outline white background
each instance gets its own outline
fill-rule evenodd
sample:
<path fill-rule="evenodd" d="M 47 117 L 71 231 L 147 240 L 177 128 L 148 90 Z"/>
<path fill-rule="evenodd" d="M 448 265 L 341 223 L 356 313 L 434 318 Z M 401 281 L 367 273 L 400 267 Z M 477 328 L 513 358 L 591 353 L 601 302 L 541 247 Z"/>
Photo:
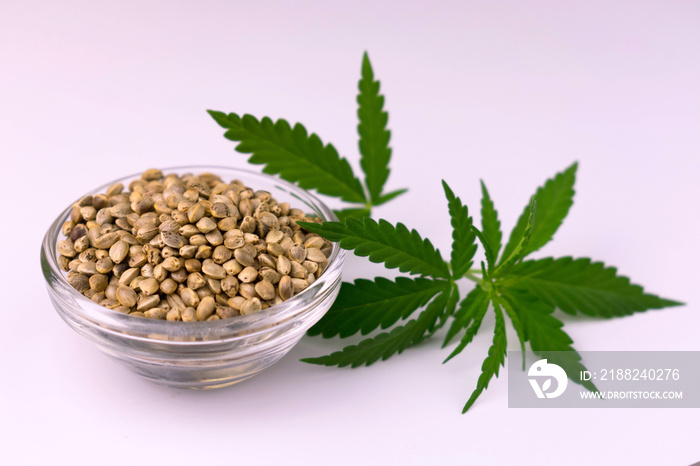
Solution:
<path fill-rule="evenodd" d="M 477 379 L 491 339 L 492 318 L 464 354 L 444 366 L 439 336 L 388 361 L 355 370 L 317 367 L 297 361 L 341 348 L 341 341 L 306 338 L 280 363 L 241 385 L 212 392 L 175 391 L 146 383 L 107 358 L 60 320 L 48 301 L 37 256 L 41 238 L 55 216 L 82 193 L 109 180 L 148 168 L 200 163 L 246 166 L 246 160 L 205 112 L 206 108 L 301 121 L 358 166 L 355 98 L 362 53 L 368 49 L 390 112 L 393 154 L 389 189 L 409 187 L 410 192 L 375 213 L 418 229 L 447 254 L 451 234 L 440 182 L 443 177 L 477 214 L 480 178 L 486 181 L 508 231 L 535 187 L 576 160 L 580 162 L 574 207 L 555 239 L 539 255 L 589 256 L 615 266 L 654 293 L 690 304 L 609 321 L 562 316 L 578 350 L 700 350 L 697 279 L 700 124 L 700 5 L 696 2 L 267 2 L 203 1 L 39 2 L 3 0 L 0 9 L 0 127 L 3 158 L 1 193 L 2 381 L 0 385 L 0 454 L 3 464 L 216 464 L 586 464 L 687 465 L 700 459 L 697 432 L 699 410 L 509 410 L 505 370 L 466 415 L 459 414 Z M 348 279 L 384 271 L 355 257 L 345 269 Z M 514 333 L 509 333 L 509 349 L 519 348 Z"/>

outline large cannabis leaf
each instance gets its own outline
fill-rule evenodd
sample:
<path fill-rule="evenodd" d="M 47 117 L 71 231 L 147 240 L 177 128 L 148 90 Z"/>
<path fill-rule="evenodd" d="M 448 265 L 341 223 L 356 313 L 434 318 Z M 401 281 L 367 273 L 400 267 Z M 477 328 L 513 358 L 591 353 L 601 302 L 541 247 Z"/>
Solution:
<path fill-rule="evenodd" d="M 515 329 L 523 355 L 526 343 L 537 354 L 547 353 L 552 362 L 562 367 L 573 381 L 595 391 L 594 384 L 573 377 L 585 369 L 570 337 L 562 330 L 564 324 L 554 315 L 556 308 L 571 314 L 580 313 L 596 317 L 615 317 L 682 304 L 647 293 L 613 268 L 587 258 L 555 258 L 524 260 L 551 240 L 572 207 L 577 166 L 576 162 L 544 183 L 529 200 L 505 244 L 498 214 L 485 184 L 481 182 L 481 228 L 476 227 L 467 207 L 443 180 L 452 229 L 452 244 L 449 264 L 427 238 L 399 223 L 370 219 L 371 209 L 405 193 L 404 189 L 384 193 L 392 153 L 384 98 L 366 52 L 362 61 L 357 102 L 360 166 L 365 174 L 362 182 L 332 144 L 325 144 L 301 125 L 233 113 L 208 112 L 225 131 L 225 137 L 238 143 L 235 150 L 250 155 L 249 162 L 264 165 L 263 171 L 352 204 L 336 212 L 340 222 L 303 223 L 304 227 L 369 260 L 415 276 L 409 277 L 362 279 L 343 284 L 332 308 L 308 333 L 327 337 L 375 334 L 360 342 L 326 356 L 302 360 L 311 363 L 338 367 L 368 365 L 401 352 L 429 337 L 451 320 L 442 347 L 458 340 L 445 362 L 459 355 L 473 340 L 490 308 L 495 312 L 494 336 L 475 388 L 464 407 L 466 413 L 504 364 L 507 350 L 505 326 L 506 315 Z M 462 277 L 477 283 L 461 301 L 457 282 Z M 479 267 L 472 268 L 479 238 L 485 256 Z"/>
<path fill-rule="evenodd" d="M 642 287 L 617 274 L 616 269 L 585 258 L 523 260 L 547 243 L 561 224 L 572 203 L 573 186 L 577 164 L 573 165 L 546 182 L 531 199 L 512 232 L 508 244 L 500 253 L 502 233 L 494 204 L 482 182 L 481 230 L 474 226 L 468 210 L 447 184 L 443 182 L 453 229 L 451 265 L 444 261 L 428 240 L 399 223 L 395 226 L 383 221 L 349 219 L 344 223 L 302 224 L 307 228 L 374 262 L 382 262 L 388 267 L 423 276 L 414 280 L 399 277 L 393 282 L 378 276 L 374 281 L 358 280 L 352 285 L 344 285 L 338 299 L 329 312 L 309 333 L 314 335 L 347 337 L 359 333 L 366 335 L 379 328 L 385 329 L 401 319 L 407 319 L 417 312 L 415 319 L 327 356 L 303 359 L 307 362 L 332 366 L 365 366 L 399 352 L 431 335 L 431 326 L 453 317 L 443 346 L 462 335 L 445 362 L 462 353 L 479 330 L 490 307 L 496 316 L 493 343 L 484 362 L 476 387 L 464 407 L 466 413 L 504 364 L 506 353 L 505 316 L 509 318 L 524 349 L 527 342 L 536 354 L 548 353 L 552 363 L 560 365 L 573 381 L 595 391 L 595 385 L 573 377 L 585 369 L 571 339 L 562 329 L 564 324 L 554 316 L 555 308 L 601 317 L 618 316 L 681 304 L 644 292 Z M 460 303 L 449 304 L 449 290 L 461 276 L 478 284 Z M 486 262 L 479 268 L 470 268 L 476 249 L 477 237 L 484 250 Z M 552 357 L 550 351 L 562 352 Z"/>
<path fill-rule="evenodd" d="M 310 134 L 302 124 L 297 123 L 292 127 L 284 118 L 274 121 L 266 116 L 259 120 L 255 116 L 209 110 L 208 112 L 225 131 L 224 135 L 227 139 L 237 142 L 236 151 L 250 155 L 248 162 L 264 165 L 263 172 L 277 175 L 304 188 L 341 199 L 354 205 L 336 212 L 341 221 L 349 217 L 362 217 L 371 215 L 371 208 L 382 204 L 404 193 L 405 189 L 388 192 L 382 191 L 390 173 L 389 165 L 391 150 L 389 146 L 390 132 L 387 128 L 388 114 L 384 109 L 384 96 L 379 93 L 380 83 L 374 79 L 374 73 L 366 52 L 363 59 L 357 99 L 358 104 L 360 165 L 365 175 L 364 185 L 354 173 L 347 159 L 339 156 L 338 152 L 332 144 L 324 144 L 314 132 Z"/>

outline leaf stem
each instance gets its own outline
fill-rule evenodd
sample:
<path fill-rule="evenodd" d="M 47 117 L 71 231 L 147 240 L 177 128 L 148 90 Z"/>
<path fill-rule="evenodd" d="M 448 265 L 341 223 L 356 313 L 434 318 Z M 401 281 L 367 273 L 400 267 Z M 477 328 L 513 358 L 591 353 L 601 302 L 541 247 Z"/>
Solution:
<path fill-rule="evenodd" d="M 484 281 L 480 277 L 476 276 L 472 271 L 471 269 L 462 276 L 478 284 L 480 284 Z"/>

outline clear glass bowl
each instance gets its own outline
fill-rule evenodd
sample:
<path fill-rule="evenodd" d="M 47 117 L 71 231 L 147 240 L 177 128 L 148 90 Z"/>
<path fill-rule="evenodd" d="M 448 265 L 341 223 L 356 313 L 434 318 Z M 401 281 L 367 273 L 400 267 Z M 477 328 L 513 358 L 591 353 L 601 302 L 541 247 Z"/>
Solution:
<path fill-rule="evenodd" d="M 41 264 L 51 301 L 59 314 L 73 329 L 96 344 L 100 350 L 120 362 L 139 375 L 158 384 L 180 388 L 209 389 L 227 386 L 252 377 L 279 360 L 297 343 L 307 330 L 327 312 L 338 294 L 341 282 L 341 275 L 346 253 L 334 243 L 327 268 L 315 282 L 299 294 L 282 303 L 254 314 L 207 322 L 171 322 L 130 316 L 108 309 L 86 298 L 70 286 L 57 261 L 57 242 L 62 239 L 61 226 L 69 218 L 70 206 L 57 217 L 44 237 L 41 252 Z M 274 177 L 249 171 L 215 166 L 188 166 L 162 169 L 164 173 L 195 173 L 210 172 L 220 175 L 226 182 L 237 178 L 255 190 L 267 190 L 280 202 L 287 202 L 325 220 L 337 220 L 332 210 L 311 194 L 296 186 Z M 113 181 L 86 194 L 104 193 L 111 184 L 121 182 L 126 185 L 141 174 Z"/>

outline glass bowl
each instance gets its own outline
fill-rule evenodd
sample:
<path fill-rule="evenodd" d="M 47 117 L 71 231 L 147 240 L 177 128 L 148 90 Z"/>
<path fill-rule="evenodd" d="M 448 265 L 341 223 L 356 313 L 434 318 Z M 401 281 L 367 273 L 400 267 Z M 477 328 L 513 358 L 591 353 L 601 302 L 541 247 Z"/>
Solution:
<path fill-rule="evenodd" d="M 70 206 L 58 216 L 45 235 L 41 250 L 41 264 L 51 301 L 60 316 L 76 331 L 96 344 L 100 350 L 120 362 L 139 375 L 155 383 L 178 388 L 209 389 L 227 386 L 252 377 L 279 360 L 297 343 L 307 330 L 327 312 L 338 294 L 341 282 L 341 275 L 346 253 L 334 242 L 327 267 L 321 276 L 306 289 L 284 302 L 253 314 L 237 316 L 217 321 L 197 322 L 174 322 L 130 316 L 101 306 L 82 295 L 69 284 L 57 261 L 57 242 L 63 239 L 61 232 L 62 224 L 69 218 Z M 296 186 L 274 177 L 245 170 L 214 166 L 187 166 L 162 169 L 164 173 L 215 173 L 227 182 L 237 178 L 254 190 L 268 190 L 278 202 L 288 202 L 293 206 L 314 214 L 323 220 L 337 220 L 332 210 L 313 195 Z M 86 194 L 104 193 L 109 186 L 117 182 L 127 183 L 140 177 L 139 174 L 112 181 Z"/>

